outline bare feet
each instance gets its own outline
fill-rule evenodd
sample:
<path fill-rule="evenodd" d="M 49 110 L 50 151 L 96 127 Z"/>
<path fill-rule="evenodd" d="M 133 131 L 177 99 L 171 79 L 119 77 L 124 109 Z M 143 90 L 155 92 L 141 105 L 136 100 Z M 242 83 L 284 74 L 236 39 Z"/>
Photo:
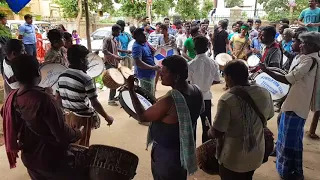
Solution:
<path fill-rule="evenodd" d="M 317 134 L 309 133 L 311 132 L 307 131 L 306 134 L 308 137 L 314 140 L 319 140 L 320 138 Z"/>

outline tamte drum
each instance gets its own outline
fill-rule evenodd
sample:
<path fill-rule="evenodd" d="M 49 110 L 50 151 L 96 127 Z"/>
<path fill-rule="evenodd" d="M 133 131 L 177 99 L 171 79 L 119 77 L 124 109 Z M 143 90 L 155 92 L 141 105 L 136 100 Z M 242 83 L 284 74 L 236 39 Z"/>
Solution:
<path fill-rule="evenodd" d="M 217 144 L 216 140 L 211 139 L 200 146 L 196 149 L 196 154 L 199 168 L 203 170 L 205 172 L 211 175 L 215 175 L 219 173 L 219 165 L 218 161 L 215 156 L 216 148 Z"/>
<path fill-rule="evenodd" d="M 106 87 L 112 89 L 116 89 L 123 85 L 125 82 L 125 80 L 123 76 L 119 70 L 115 68 L 111 68 L 105 71 L 104 71 L 102 79 L 103 82 Z"/>
<path fill-rule="evenodd" d="M 118 148 L 109 146 L 101 145 L 92 145 L 89 147 L 88 156 L 90 157 L 89 170 L 89 174 L 90 180 L 129 180 L 133 179 L 136 174 L 136 170 L 138 165 L 139 158 L 134 154 L 128 151 Z"/>

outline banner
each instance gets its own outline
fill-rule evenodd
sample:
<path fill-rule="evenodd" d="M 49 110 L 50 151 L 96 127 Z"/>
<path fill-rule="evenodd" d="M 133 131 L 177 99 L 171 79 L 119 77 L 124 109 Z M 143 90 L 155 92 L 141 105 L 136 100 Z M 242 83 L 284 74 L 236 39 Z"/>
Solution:
<path fill-rule="evenodd" d="M 6 1 L 10 8 L 14 13 L 16 13 L 20 12 L 20 10 L 24 8 L 30 1 L 31 0 L 6 0 Z"/>

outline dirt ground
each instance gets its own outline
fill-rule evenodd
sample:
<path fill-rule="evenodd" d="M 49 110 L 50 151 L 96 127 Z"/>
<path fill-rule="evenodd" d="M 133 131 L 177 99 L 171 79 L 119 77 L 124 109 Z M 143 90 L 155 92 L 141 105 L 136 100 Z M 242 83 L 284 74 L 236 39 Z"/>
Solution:
<path fill-rule="evenodd" d="M 119 107 L 111 107 L 107 105 L 108 92 L 106 91 L 99 94 L 100 101 L 102 102 L 108 113 L 110 113 L 115 119 L 115 123 L 110 127 L 106 126 L 106 122 L 103 122 L 101 128 L 93 131 L 92 133 L 91 144 L 101 144 L 118 147 L 135 153 L 139 158 L 139 164 L 137 170 L 137 174 L 134 179 L 137 180 L 152 180 L 152 176 L 150 166 L 150 151 L 145 150 L 147 127 L 138 124 L 135 120 L 131 118 Z M 306 180 L 320 180 L 320 141 L 314 141 L 304 137 L 304 172 Z M 9 168 L 4 146 L 0 147 L 0 168 L 1 180 L 29 180 L 26 170 L 20 160 L 18 162 L 17 168 L 9 170 Z M 254 176 L 255 180 L 279 180 L 275 167 L 274 158 L 270 158 L 268 162 L 260 167 L 256 172 Z M 189 177 L 189 180 L 216 180 L 221 179 L 217 176 L 211 176 L 206 174 L 199 169 L 194 175 Z M 219 97 L 224 93 L 222 89 L 223 85 L 217 85 L 212 87 L 212 91 L 214 95 L 214 105 L 212 108 L 213 117 L 216 111 L 216 104 Z M 277 135 L 276 126 L 276 116 L 268 122 L 269 128 Z M 165 94 L 169 89 L 168 87 L 158 86 L 157 97 Z M 198 123 L 197 140 L 197 145 L 200 145 L 201 141 L 201 123 Z M 311 112 L 306 124 L 305 130 L 309 129 L 310 122 L 312 115 Z M 318 128 L 318 132 L 320 135 L 320 128 Z"/>

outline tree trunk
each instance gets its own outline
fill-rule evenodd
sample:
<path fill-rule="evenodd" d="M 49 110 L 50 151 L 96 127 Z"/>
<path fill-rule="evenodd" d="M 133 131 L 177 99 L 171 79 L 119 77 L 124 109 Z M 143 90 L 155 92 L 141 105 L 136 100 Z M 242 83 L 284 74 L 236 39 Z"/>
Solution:
<path fill-rule="evenodd" d="M 76 26 L 77 32 L 79 35 L 80 33 L 80 23 L 82 15 L 82 0 L 77 0 L 78 2 L 78 10 L 79 8 L 78 14 L 76 20 L 76 24 L 77 28 Z"/>

